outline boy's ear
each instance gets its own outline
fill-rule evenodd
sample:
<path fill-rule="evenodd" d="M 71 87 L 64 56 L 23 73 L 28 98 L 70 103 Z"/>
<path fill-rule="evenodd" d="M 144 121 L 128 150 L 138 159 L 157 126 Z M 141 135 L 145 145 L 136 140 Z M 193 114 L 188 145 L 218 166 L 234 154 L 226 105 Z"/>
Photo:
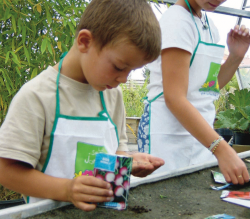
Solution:
<path fill-rule="evenodd" d="M 90 47 L 93 43 L 93 38 L 92 34 L 89 30 L 85 29 L 83 29 L 79 31 L 78 35 L 76 41 L 77 39 L 77 46 L 80 52 L 84 53 L 87 52 Z"/>

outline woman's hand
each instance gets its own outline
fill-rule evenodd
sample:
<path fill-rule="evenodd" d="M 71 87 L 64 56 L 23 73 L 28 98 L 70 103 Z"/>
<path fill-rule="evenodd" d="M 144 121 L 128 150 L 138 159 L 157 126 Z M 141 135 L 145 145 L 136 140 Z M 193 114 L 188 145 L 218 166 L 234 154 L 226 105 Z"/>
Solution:
<path fill-rule="evenodd" d="M 235 29 L 231 29 L 227 37 L 227 42 L 230 54 L 237 58 L 243 59 L 249 47 L 250 41 L 249 28 L 246 28 L 244 24 L 240 27 L 241 26 L 237 25 L 233 28 Z"/>
<path fill-rule="evenodd" d="M 245 164 L 244 163 L 239 157 L 232 147 L 230 146 L 224 141 L 222 141 L 219 145 L 214 154 L 217 157 L 219 166 L 221 171 L 225 178 L 228 183 L 238 184 L 242 185 L 245 183 L 249 182 L 249 174 Z"/>

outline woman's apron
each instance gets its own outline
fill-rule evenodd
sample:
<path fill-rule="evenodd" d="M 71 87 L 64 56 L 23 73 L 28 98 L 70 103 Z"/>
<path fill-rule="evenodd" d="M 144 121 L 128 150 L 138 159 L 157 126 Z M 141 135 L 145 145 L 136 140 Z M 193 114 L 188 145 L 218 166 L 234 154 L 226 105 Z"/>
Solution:
<path fill-rule="evenodd" d="M 116 126 L 111 119 L 106 108 L 102 91 L 100 94 L 101 102 L 103 107 L 103 111 L 99 112 L 98 117 L 80 117 L 64 115 L 60 114 L 59 78 L 63 59 L 61 59 L 59 65 L 59 71 L 56 84 L 57 85 L 56 94 L 56 110 L 55 119 L 51 135 L 49 148 L 47 157 L 44 165 L 42 171 L 45 174 L 55 177 L 72 179 L 81 175 L 93 175 L 94 164 L 95 162 L 95 157 L 97 153 L 104 153 L 115 154 L 118 147 L 118 143 L 119 141 Z M 41 198 L 27 197 L 27 203 L 33 203 L 43 199 Z"/>
<path fill-rule="evenodd" d="M 158 169 L 154 173 L 176 170 L 187 166 L 205 162 L 216 159 L 211 152 L 197 141 L 179 122 L 167 107 L 164 98 L 163 92 L 150 100 L 145 99 L 145 109 L 140 122 L 138 130 L 138 148 L 139 152 L 145 152 L 161 158 L 165 160 L 165 165 Z M 194 18 L 189 4 L 187 0 L 184 0 L 188 6 L 197 30 L 199 40 L 191 58 L 189 73 L 189 83 L 188 87 L 187 98 L 190 102 L 200 113 L 212 128 L 215 115 L 215 109 L 213 101 L 217 99 L 219 95 L 219 88 L 217 76 L 220 70 L 221 62 L 224 52 L 224 46 L 213 43 L 213 40 L 209 24 L 208 23 L 209 29 L 203 31 L 209 31 L 210 33 L 211 42 L 202 42 L 199 30 Z"/>

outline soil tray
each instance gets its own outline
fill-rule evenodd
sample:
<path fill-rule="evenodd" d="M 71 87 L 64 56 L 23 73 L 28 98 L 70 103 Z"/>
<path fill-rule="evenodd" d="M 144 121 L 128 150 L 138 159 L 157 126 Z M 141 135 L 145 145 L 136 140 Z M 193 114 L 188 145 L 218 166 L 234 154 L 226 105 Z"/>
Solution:
<path fill-rule="evenodd" d="M 212 167 L 207 169 L 198 171 L 193 173 L 167 179 L 152 183 L 142 185 L 130 189 L 129 198 L 129 206 L 127 210 L 121 211 L 99 208 L 92 212 L 84 212 L 71 205 L 28 218 L 33 219 L 44 219 L 48 218 L 53 219 L 67 219 L 78 218 L 91 219 L 95 218 L 102 219 L 113 219 L 117 218 L 128 219 L 136 218 L 141 219 L 157 219 L 161 218 L 182 219 L 203 219 L 209 216 L 223 213 L 234 216 L 238 219 L 243 219 L 250 218 L 250 209 L 220 200 L 221 191 L 215 191 L 210 188 L 210 184 L 217 185 L 213 180 L 211 174 L 211 170 L 220 171 L 218 167 Z M 250 185 L 245 185 L 247 186 L 229 189 L 227 190 L 250 191 Z M 246 163 L 249 173 L 250 171 L 250 163 Z"/>

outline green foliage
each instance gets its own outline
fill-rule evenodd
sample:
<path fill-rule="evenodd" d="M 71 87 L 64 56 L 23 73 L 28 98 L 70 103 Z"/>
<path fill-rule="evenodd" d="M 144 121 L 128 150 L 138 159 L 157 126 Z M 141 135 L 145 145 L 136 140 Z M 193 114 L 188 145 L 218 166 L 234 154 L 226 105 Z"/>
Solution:
<path fill-rule="evenodd" d="M 216 110 L 216 114 L 218 114 L 218 112 L 223 111 L 227 109 L 229 109 L 229 101 L 228 103 L 229 93 L 233 90 L 239 90 L 239 87 L 238 82 L 235 74 L 231 80 L 230 80 L 228 84 L 224 85 L 226 86 L 222 88 L 220 92 L 220 97 L 214 102 Z"/>
<path fill-rule="evenodd" d="M 54 65 L 59 59 L 62 52 L 68 51 L 74 41 L 74 37 L 76 25 L 84 10 L 87 4 L 84 0 L 51 1 L 31 0 L 1 0 L 0 3 L 0 64 L 0 124 L 1 124 L 7 111 L 10 101 L 23 84 L 34 77 L 39 73 L 50 65 Z"/>
<path fill-rule="evenodd" d="M 250 91 L 249 93 L 248 89 L 244 89 L 240 90 L 235 90 L 234 94 L 229 93 L 229 100 L 230 104 L 231 104 L 236 107 L 242 107 L 249 106 L 250 104 Z"/>
<path fill-rule="evenodd" d="M 219 112 L 216 116 L 217 120 L 214 125 L 215 128 L 228 128 L 235 131 L 247 133 L 250 133 L 250 92 L 246 89 L 242 89 L 244 90 L 235 90 L 234 94 L 229 94 L 229 97 L 228 102 L 233 105 L 234 109 L 228 109 L 224 111 Z"/>
<path fill-rule="evenodd" d="M 146 79 L 145 82 L 143 85 L 144 86 L 136 85 L 130 87 L 132 88 L 127 88 L 127 86 L 126 84 L 122 84 L 120 85 L 123 91 L 123 98 L 125 106 L 126 114 L 127 117 L 141 117 L 141 116 L 143 113 L 144 109 L 144 105 L 142 99 L 142 98 L 146 96 L 148 91 L 147 88 L 148 83 Z"/>

